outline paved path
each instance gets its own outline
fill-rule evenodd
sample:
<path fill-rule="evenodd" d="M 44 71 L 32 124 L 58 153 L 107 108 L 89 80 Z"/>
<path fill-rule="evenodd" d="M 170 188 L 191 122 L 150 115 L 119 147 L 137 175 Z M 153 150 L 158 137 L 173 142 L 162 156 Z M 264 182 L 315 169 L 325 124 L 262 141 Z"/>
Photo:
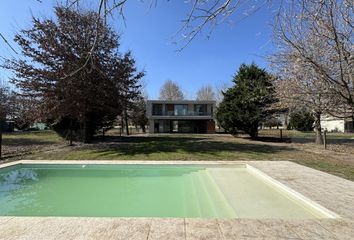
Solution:
<path fill-rule="evenodd" d="M 255 167 L 284 184 L 343 217 L 339 219 L 304 220 L 287 220 L 265 219 L 261 220 L 249 219 L 199 219 L 134 218 L 99 218 L 55 217 L 0 217 L 0 239 L 46 239 L 118 239 L 127 240 L 131 239 L 138 240 L 142 239 L 147 240 L 159 239 L 164 240 L 187 240 L 204 239 L 208 240 L 219 239 L 225 240 L 234 239 L 335 239 L 343 240 L 354 239 L 354 182 L 350 181 L 290 162 L 282 162 L 252 161 L 247 163 Z M 229 164 L 231 162 L 214 162 Z M 167 163 L 179 163 L 170 161 Z M 200 164 L 205 162 L 196 162 Z"/>

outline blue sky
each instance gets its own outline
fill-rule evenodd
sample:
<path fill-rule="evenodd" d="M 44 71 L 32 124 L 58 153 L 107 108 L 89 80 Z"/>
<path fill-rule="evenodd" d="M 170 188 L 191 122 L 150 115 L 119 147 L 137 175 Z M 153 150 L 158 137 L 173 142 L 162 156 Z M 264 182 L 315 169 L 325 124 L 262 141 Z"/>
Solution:
<path fill-rule="evenodd" d="M 146 71 L 146 88 L 149 98 L 154 99 L 158 97 L 160 87 L 166 79 L 171 79 L 179 84 L 186 94 L 186 98 L 193 98 L 196 91 L 202 86 L 208 84 L 215 86 L 224 83 L 230 83 L 233 75 L 241 63 L 249 63 L 253 61 L 263 67 L 267 68 L 267 63 L 264 57 L 273 51 L 271 40 L 271 21 L 273 16 L 271 10 L 266 7 L 256 13 L 252 16 L 237 24 L 226 23 L 218 26 L 208 40 L 205 33 L 199 36 L 181 52 L 175 51 L 182 45 L 176 46 L 171 39 L 180 26 L 182 21 L 190 6 L 183 1 L 159 1 L 156 7 L 149 10 L 147 5 L 135 0 L 129 0 L 125 10 L 126 27 L 120 18 L 111 19 L 110 22 L 114 28 L 122 34 L 121 41 L 121 51 L 131 50 L 137 61 L 138 67 Z M 53 8 L 57 1 L 45 0 L 41 4 L 34 0 L 1 0 L 0 17 L 0 32 L 6 36 L 10 41 L 16 32 L 23 28 L 31 27 L 30 19 L 32 14 L 36 16 L 52 16 Z M 0 38 L 0 56 L 7 57 L 14 55 Z M 1 69 L 0 78 L 6 79 L 11 73 Z"/>

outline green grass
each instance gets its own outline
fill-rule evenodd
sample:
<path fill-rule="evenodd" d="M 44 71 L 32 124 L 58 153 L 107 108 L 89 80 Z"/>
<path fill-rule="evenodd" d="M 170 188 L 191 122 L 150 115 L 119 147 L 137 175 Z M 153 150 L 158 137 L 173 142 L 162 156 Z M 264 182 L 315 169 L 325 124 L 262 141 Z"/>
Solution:
<path fill-rule="evenodd" d="M 44 132 L 36 132 L 17 134 L 8 134 L 4 136 L 4 148 L 16 145 L 30 146 L 32 144 L 36 144 L 41 146 L 39 151 L 30 152 L 26 155 L 20 158 L 25 159 L 62 160 L 208 160 L 224 160 L 228 161 L 251 160 L 286 160 L 291 161 L 339 176 L 347 179 L 354 180 L 354 164 L 349 164 L 345 162 L 339 157 L 335 158 L 337 153 L 329 151 L 322 151 L 319 146 L 316 151 L 311 152 L 312 145 L 305 151 L 302 144 L 293 144 L 256 141 L 242 138 L 236 138 L 229 135 L 161 135 L 120 137 L 112 134 L 108 136 L 103 140 L 99 138 L 91 144 L 79 144 L 73 147 L 65 146 L 65 142 L 52 131 L 46 131 Z M 57 144 L 62 144 L 60 148 L 45 150 L 46 146 L 57 146 Z M 345 155 L 350 158 L 350 154 Z"/>
<path fill-rule="evenodd" d="M 25 132 L 7 133 L 3 135 L 2 153 L 2 157 L 6 159 L 26 157 L 27 155 L 59 147 L 65 145 L 65 144 L 62 138 L 58 136 L 55 132 L 51 131 L 39 131 L 37 132 Z"/>
<path fill-rule="evenodd" d="M 63 141 L 63 139 L 54 132 L 49 130 L 47 131 L 26 132 L 22 132 L 8 133 L 3 134 L 3 143 L 5 147 L 6 145 L 13 146 L 17 146 L 23 145 L 25 146 L 29 145 L 44 144 L 50 144 L 59 143 Z"/>
<path fill-rule="evenodd" d="M 315 138 L 315 133 L 314 131 L 308 132 L 304 132 L 293 130 L 282 130 L 283 137 L 294 138 Z M 354 139 L 354 133 L 339 133 L 329 132 L 325 134 L 327 134 L 327 138 L 330 139 Z M 280 130 L 278 129 L 262 129 L 264 130 L 260 130 L 259 135 L 262 136 L 268 136 L 279 137 L 280 135 Z"/>
<path fill-rule="evenodd" d="M 296 159 L 298 160 L 293 160 L 293 162 L 312 168 L 325 172 L 350 180 L 354 181 L 354 166 L 350 165 L 343 164 L 320 160 L 309 160 L 311 161 L 304 159 Z"/>
<path fill-rule="evenodd" d="M 264 144 L 260 142 L 252 142 L 234 138 L 227 135 L 223 136 L 197 135 L 157 135 L 146 137 L 107 137 L 105 141 L 87 145 L 80 147 L 66 148 L 59 151 L 38 154 L 33 156 L 35 159 L 63 159 L 68 160 L 72 159 L 107 160 L 115 159 L 120 160 L 211 160 L 234 160 L 251 159 L 258 160 L 268 158 L 281 152 L 293 151 L 292 147 L 284 146 L 275 146 Z"/>

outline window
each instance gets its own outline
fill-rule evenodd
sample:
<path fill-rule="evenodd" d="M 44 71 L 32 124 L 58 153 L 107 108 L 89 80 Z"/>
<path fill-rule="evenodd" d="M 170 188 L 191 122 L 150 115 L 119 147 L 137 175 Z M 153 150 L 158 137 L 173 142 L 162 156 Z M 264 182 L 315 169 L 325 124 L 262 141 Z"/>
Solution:
<path fill-rule="evenodd" d="M 182 104 L 177 104 L 175 105 L 174 106 L 174 115 L 177 116 L 183 115 L 187 115 L 188 109 L 188 105 Z"/>
<path fill-rule="evenodd" d="M 194 109 L 195 115 L 207 115 L 207 105 L 205 104 L 196 104 L 195 106 L 194 104 Z"/>
<path fill-rule="evenodd" d="M 152 113 L 152 115 L 162 115 L 162 104 L 153 104 Z"/>
<path fill-rule="evenodd" d="M 169 117 L 170 116 L 174 115 L 174 104 L 167 104 L 165 105 L 166 109 L 166 113 Z"/>

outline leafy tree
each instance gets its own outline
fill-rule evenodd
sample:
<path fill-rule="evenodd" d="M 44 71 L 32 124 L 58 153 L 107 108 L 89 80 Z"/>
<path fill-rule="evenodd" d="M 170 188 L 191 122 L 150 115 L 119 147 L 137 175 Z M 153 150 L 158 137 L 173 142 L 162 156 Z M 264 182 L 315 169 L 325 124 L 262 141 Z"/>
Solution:
<path fill-rule="evenodd" d="M 196 99 L 199 100 L 210 100 L 212 101 L 216 99 L 215 93 L 212 87 L 213 86 L 207 85 L 202 87 L 198 90 L 196 95 L 197 95 Z"/>
<path fill-rule="evenodd" d="M 159 99 L 164 100 L 182 100 L 184 99 L 184 95 L 179 85 L 171 80 L 166 80 L 160 90 L 160 94 Z"/>
<path fill-rule="evenodd" d="M 87 142 L 91 140 L 97 130 L 112 124 L 117 115 L 123 113 L 128 98 L 133 97 L 130 93 L 133 84 L 131 78 L 135 81 L 143 75 L 134 73 L 135 69 L 131 69 L 135 64 L 129 52 L 122 57 L 118 50 L 119 44 L 119 36 L 94 12 L 81 12 L 63 7 L 55 7 L 56 20 L 48 19 L 40 19 L 33 17 L 33 25 L 31 29 L 22 31 L 14 37 L 21 49 L 22 58 L 8 60 L 5 67 L 14 71 L 15 76 L 12 80 L 21 91 L 22 97 L 38 105 L 32 110 L 36 110 L 38 117 L 52 124 L 54 130 L 63 136 Z"/>
<path fill-rule="evenodd" d="M 228 89 L 224 94 L 224 99 L 220 104 L 216 115 L 217 119 L 221 126 L 228 132 L 234 134 L 242 130 L 253 138 L 258 136 L 258 128 L 261 122 L 265 121 L 271 112 L 270 107 L 276 100 L 274 96 L 274 88 L 272 84 L 272 76 L 266 72 L 266 70 L 259 68 L 256 64 L 252 63 L 251 65 L 242 64 L 233 78 L 234 86 Z"/>
<path fill-rule="evenodd" d="M 289 123 L 290 127 L 296 130 L 301 131 L 311 131 L 314 129 L 314 125 L 315 119 L 312 113 L 306 110 L 306 109 L 302 109 L 300 110 L 296 110 L 291 113 L 290 114 L 290 121 Z"/>

